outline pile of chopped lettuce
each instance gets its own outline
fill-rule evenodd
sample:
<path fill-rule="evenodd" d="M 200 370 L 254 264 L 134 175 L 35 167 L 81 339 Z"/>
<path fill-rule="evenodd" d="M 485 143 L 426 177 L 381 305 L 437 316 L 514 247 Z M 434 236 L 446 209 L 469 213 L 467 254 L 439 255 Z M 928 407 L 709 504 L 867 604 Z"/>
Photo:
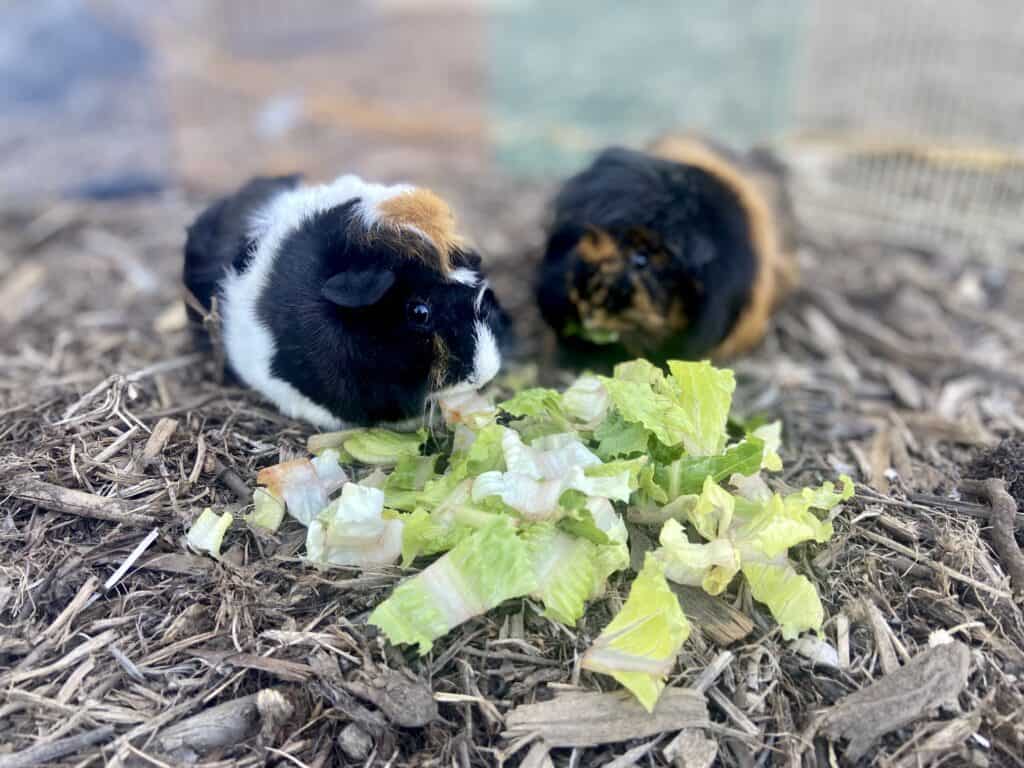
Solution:
<path fill-rule="evenodd" d="M 683 606 L 669 583 L 698 586 L 716 596 L 737 583 L 770 612 L 787 640 L 821 628 L 824 611 L 813 583 L 795 569 L 788 552 L 803 541 L 826 542 L 833 534 L 829 513 L 854 493 L 850 479 L 785 494 L 773 491 L 763 475 L 781 470 L 779 423 L 738 431 L 729 420 L 735 382 L 732 372 L 701 362 L 669 362 L 667 373 L 644 360 L 617 365 L 611 377 L 584 375 L 564 392 L 534 387 L 496 405 L 477 393 L 463 394 L 440 403 L 447 428 L 439 435 L 395 433 L 374 428 L 311 437 L 312 459 L 298 459 L 261 470 L 248 523 L 275 531 L 286 513 L 307 527 L 306 557 L 317 566 L 373 567 L 436 558 L 379 604 L 368 619 L 394 643 L 415 645 L 422 654 L 453 628 L 514 598 L 531 597 L 551 620 L 574 626 L 589 602 L 602 595 L 611 575 L 630 566 L 626 520 L 658 528 L 658 546 L 648 553 L 623 607 L 582 659 L 584 668 L 613 676 L 651 711 L 690 629 Z M 189 543 L 216 556 L 230 519 L 208 513 L 189 534 Z"/>

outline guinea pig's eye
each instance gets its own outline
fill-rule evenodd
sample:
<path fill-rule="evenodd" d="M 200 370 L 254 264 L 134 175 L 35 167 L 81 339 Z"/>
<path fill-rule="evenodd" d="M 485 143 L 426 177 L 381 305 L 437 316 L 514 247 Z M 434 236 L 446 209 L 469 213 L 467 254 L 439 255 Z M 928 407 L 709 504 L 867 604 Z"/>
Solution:
<path fill-rule="evenodd" d="M 629 261 L 631 266 L 636 269 L 642 269 L 647 267 L 649 263 L 649 257 L 644 253 L 637 251 L 630 252 Z"/>
<path fill-rule="evenodd" d="M 430 323 L 432 312 L 429 304 L 420 300 L 411 300 L 407 306 L 407 316 L 411 324 L 420 327 L 427 327 Z"/>

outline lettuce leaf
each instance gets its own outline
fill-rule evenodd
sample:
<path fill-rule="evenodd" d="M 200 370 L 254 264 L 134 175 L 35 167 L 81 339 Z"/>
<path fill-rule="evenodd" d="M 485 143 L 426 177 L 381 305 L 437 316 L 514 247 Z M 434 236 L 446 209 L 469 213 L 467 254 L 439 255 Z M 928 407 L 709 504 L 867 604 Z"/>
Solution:
<path fill-rule="evenodd" d="M 409 567 L 417 556 L 438 554 L 447 551 L 455 546 L 463 539 L 472 534 L 473 528 L 419 508 L 410 514 L 400 518 L 404 524 L 401 551 L 403 567 Z"/>
<path fill-rule="evenodd" d="M 284 500 L 276 496 L 269 490 L 258 486 L 253 492 L 254 511 L 245 519 L 249 524 L 272 531 L 276 531 L 283 520 L 285 512 Z"/>
<path fill-rule="evenodd" d="M 388 475 L 382 486 L 385 496 L 385 504 L 388 508 L 406 511 L 414 511 L 420 502 L 420 496 L 428 481 L 434 479 L 438 456 L 417 456 L 402 456 L 393 472 Z"/>
<path fill-rule="evenodd" d="M 306 527 L 328 503 L 328 494 L 317 473 L 316 468 L 310 459 L 300 458 L 264 468 L 257 475 L 257 485 L 265 486 L 271 495 L 284 500 L 287 512 Z"/>
<path fill-rule="evenodd" d="M 755 473 L 761 468 L 764 448 L 764 444 L 758 438 L 751 438 L 728 448 L 723 454 L 693 458 L 684 456 L 666 465 L 658 466 L 655 475 L 655 480 L 664 491 L 669 501 L 681 495 L 700 493 L 706 477 L 710 477 L 717 483 L 722 483 L 734 474 L 749 475 Z"/>
<path fill-rule="evenodd" d="M 741 570 L 750 588 L 753 599 L 767 606 L 773 617 L 779 625 L 784 639 L 789 640 L 796 638 L 802 631 L 811 630 L 820 631 L 824 616 L 823 608 L 814 585 L 805 577 L 797 573 L 785 554 L 773 559 L 753 559 L 748 556 L 743 562 Z"/>
<path fill-rule="evenodd" d="M 759 439 L 764 444 L 762 468 L 774 472 L 782 471 L 782 462 L 779 452 L 781 448 L 781 433 L 782 425 L 780 420 L 757 427 L 751 434 L 751 437 Z M 743 474 L 751 474 L 747 472 Z"/>
<path fill-rule="evenodd" d="M 708 594 L 717 595 L 724 591 L 741 568 L 740 556 L 732 542 L 723 537 L 702 543 L 690 542 L 678 520 L 670 519 L 664 523 L 659 536 L 660 548 L 654 553 L 664 566 L 666 578 L 683 585 L 701 586 Z"/>
<path fill-rule="evenodd" d="M 648 712 L 652 712 L 664 686 L 664 680 L 673 667 L 680 648 L 690 633 L 690 627 L 676 597 L 666 582 L 662 564 L 649 553 L 643 568 L 632 584 L 629 596 L 622 609 L 606 627 L 583 657 L 582 666 L 589 670 L 610 675 L 633 693 Z"/>
<path fill-rule="evenodd" d="M 652 433 L 666 447 L 682 445 L 690 456 L 713 456 L 721 453 L 727 438 L 726 426 L 735 384 L 732 372 L 726 369 L 716 369 L 707 362 L 669 361 L 669 377 L 647 361 L 639 360 L 617 365 L 611 378 L 601 378 L 615 408 L 626 422 L 639 424 Z"/>
<path fill-rule="evenodd" d="M 544 615 L 569 626 L 574 626 L 584 612 L 585 602 L 591 595 L 597 575 L 597 547 L 588 540 L 567 534 L 551 523 L 542 523 L 526 526 L 521 536 L 528 549 L 537 587 L 532 594 L 543 602 L 545 607 Z"/>
<path fill-rule="evenodd" d="M 186 538 L 189 545 L 197 550 L 206 552 L 216 558 L 220 557 L 220 549 L 225 535 L 233 520 L 231 512 L 225 512 L 219 516 L 210 509 L 206 507 L 187 532 Z"/>
<path fill-rule="evenodd" d="M 447 553 L 418 574 L 400 584 L 388 598 L 375 609 L 369 618 L 369 623 L 379 628 L 393 644 L 416 644 L 421 654 L 428 652 L 436 639 L 465 621 L 496 607 L 506 600 L 535 592 L 538 587 L 528 546 L 517 535 L 516 529 L 509 518 L 497 518 L 492 524 L 466 537 Z"/>
<path fill-rule="evenodd" d="M 477 391 L 468 391 L 463 393 L 452 394 L 439 399 L 438 403 L 445 421 L 450 428 L 460 425 L 465 426 L 473 430 L 479 429 L 493 421 L 498 409 L 493 404 Z"/>
<path fill-rule="evenodd" d="M 829 540 L 834 532 L 831 522 L 819 520 L 806 506 L 785 504 L 781 496 L 775 494 L 753 517 L 735 530 L 734 537 L 744 554 L 754 552 L 771 558 L 787 552 L 791 547 L 808 540 L 822 543 Z"/>
<path fill-rule="evenodd" d="M 358 431 L 346 438 L 343 443 L 344 449 L 359 462 L 369 465 L 382 466 L 395 466 L 403 457 L 419 455 L 421 446 L 427 437 L 424 430 L 414 433 L 402 433 L 376 428 Z"/>
<path fill-rule="evenodd" d="M 626 421 L 617 410 L 612 410 L 604 421 L 594 430 L 593 437 L 598 443 L 595 451 L 600 458 L 605 461 L 617 458 L 646 453 L 648 449 L 651 433 L 641 424 Z"/>
<path fill-rule="evenodd" d="M 602 379 L 616 409 L 624 421 L 638 425 L 654 435 L 658 441 L 667 446 L 674 446 L 683 442 L 690 430 L 690 422 L 684 410 L 671 396 L 655 390 L 649 382 L 618 378 L 619 366 L 615 377 Z"/>
<path fill-rule="evenodd" d="M 798 573 L 787 558 L 789 548 L 805 541 L 825 542 L 833 535 L 832 524 L 814 514 L 811 509 L 828 510 L 852 496 L 854 489 L 849 477 L 842 476 L 842 490 L 837 491 L 830 482 L 818 488 L 807 488 L 784 497 L 774 493 L 764 500 L 750 500 L 733 496 L 708 477 L 698 501 L 687 512 L 687 519 L 707 543 L 690 542 L 677 522 L 669 520 L 663 526 L 656 556 L 663 564 L 668 578 L 686 584 L 700 583 L 712 595 L 723 591 L 739 569 L 747 580 L 754 599 L 766 605 L 788 639 L 806 629 L 820 629 L 823 610 L 814 585 Z"/>
<path fill-rule="evenodd" d="M 401 554 L 403 521 L 383 518 L 384 494 L 380 489 L 349 483 L 344 486 L 341 496 L 329 505 L 308 527 L 306 544 L 307 556 L 312 562 L 327 565 L 368 567 L 395 563 Z"/>
<path fill-rule="evenodd" d="M 522 391 L 510 399 L 500 403 L 497 408 L 515 417 L 532 417 L 537 418 L 542 417 L 559 419 L 564 421 L 566 417 L 562 404 L 562 397 L 556 390 L 544 388 L 531 388 Z"/>
<path fill-rule="evenodd" d="M 344 486 L 349 477 L 341 465 L 342 456 L 338 448 L 327 448 L 310 460 L 327 497 L 331 495 Z"/>
<path fill-rule="evenodd" d="M 585 374 L 577 379 L 561 396 L 562 405 L 565 413 L 583 429 L 591 430 L 604 422 L 610 406 L 610 396 L 599 378 L 595 376 Z"/>
<path fill-rule="evenodd" d="M 668 367 L 671 375 L 669 381 L 677 401 L 686 409 L 689 419 L 689 425 L 684 434 L 683 441 L 687 453 L 694 456 L 710 456 L 722 453 L 727 437 L 727 421 L 736 384 L 732 370 L 715 368 L 708 361 L 696 362 L 668 361 Z"/>
<path fill-rule="evenodd" d="M 705 481 L 700 495 L 696 503 L 688 513 L 688 519 L 702 537 L 708 540 L 726 536 L 732 526 L 736 502 L 735 497 L 720 487 L 712 478 L 708 477 Z"/>

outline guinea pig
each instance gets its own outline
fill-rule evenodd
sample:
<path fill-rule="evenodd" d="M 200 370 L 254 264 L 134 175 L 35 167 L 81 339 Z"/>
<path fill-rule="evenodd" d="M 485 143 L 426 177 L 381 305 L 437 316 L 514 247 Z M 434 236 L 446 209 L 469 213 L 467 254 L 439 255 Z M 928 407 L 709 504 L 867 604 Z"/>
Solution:
<path fill-rule="evenodd" d="M 653 360 L 726 358 L 748 351 L 764 337 L 770 314 L 794 276 L 779 230 L 780 218 L 789 214 L 788 200 L 765 156 L 745 162 L 722 148 L 696 138 L 669 137 L 657 141 L 647 152 L 614 147 L 602 151 L 590 166 L 564 184 L 553 202 L 553 218 L 537 280 L 536 295 L 542 317 L 571 352 L 591 352 L 616 359 L 644 356 Z"/>
<path fill-rule="evenodd" d="M 215 309 L 222 322 L 220 335 L 227 375 L 262 394 L 286 415 L 328 429 L 377 424 L 409 427 L 422 418 L 431 399 L 481 388 L 498 373 L 511 325 L 483 274 L 480 255 L 457 233 L 451 208 L 430 190 L 403 184 L 386 186 L 346 175 L 324 185 L 303 185 L 300 175 L 257 178 L 208 207 L 188 229 L 184 255 L 184 279 L 193 327 L 201 345 L 211 344 L 201 321 Z"/>

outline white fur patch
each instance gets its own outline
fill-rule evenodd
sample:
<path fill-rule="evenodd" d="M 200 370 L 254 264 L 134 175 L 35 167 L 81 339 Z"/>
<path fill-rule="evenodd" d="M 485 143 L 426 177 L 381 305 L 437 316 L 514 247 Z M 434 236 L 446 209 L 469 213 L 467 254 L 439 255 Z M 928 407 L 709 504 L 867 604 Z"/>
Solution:
<path fill-rule="evenodd" d="M 475 339 L 476 345 L 474 357 L 474 370 L 470 382 L 476 390 L 481 388 L 492 380 L 500 370 L 501 364 L 501 357 L 495 337 L 490 328 L 482 322 L 478 321 L 475 324 Z"/>
<path fill-rule="evenodd" d="M 480 277 L 478 273 L 471 269 L 463 267 L 456 268 L 447 276 L 449 281 L 472 287 L 476 286 L 480 282 Z"/>
<path fill-rule="evenodd" d="M 480 285 L 479 291 L 474 301 L 474 310 L 479 316 L 485 294 L 490 287 L 489 281 L 483 280 Z"/>
<path fill-rule="evenodd" d="M 330 184 L 296 188 L 280 193 L 254 215 L 250 223 L 250 236 L 258 242 L 246 271 L 240 274 L 230 269 L 221 287 L 221 306 L 223 314 L 225 350 L 232 367 L 244 383 L 269 399 L 286 415 L 328 429 L 340 429 L 345 425 L 325 408 L 309 399 L 289 383 L 273 375 L 271 365 L 276 349 L 270 330 L 263 324 L 256 309 L 283 242 L 313 215 L 340 205 L 356 197 L 362 198 L 358 210 L 364 225 L 371 227 L 377 218 L 377 205 L 384 200 L 413 188 L 407 185 L 388 186 L 368 183 L 353 175 L 345 175 Z"/>

